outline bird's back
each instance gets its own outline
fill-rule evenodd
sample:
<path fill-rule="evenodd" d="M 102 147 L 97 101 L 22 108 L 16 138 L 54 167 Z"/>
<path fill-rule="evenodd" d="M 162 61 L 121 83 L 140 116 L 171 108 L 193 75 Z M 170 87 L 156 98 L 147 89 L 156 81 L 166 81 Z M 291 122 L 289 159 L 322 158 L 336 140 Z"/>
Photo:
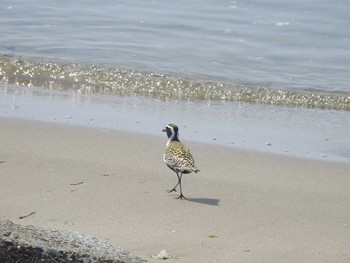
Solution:
<path fill-rule="evenodd" d="M 179 141 L 175 141 L 169 140 L 166 147 L 163 158 L 166 165 L 170 168 L 176 172 L 189 173 L 193 172 L 197 172 L 199 171 L 195 165 L 194 160 L 189 149 L 183 144 Z"/>

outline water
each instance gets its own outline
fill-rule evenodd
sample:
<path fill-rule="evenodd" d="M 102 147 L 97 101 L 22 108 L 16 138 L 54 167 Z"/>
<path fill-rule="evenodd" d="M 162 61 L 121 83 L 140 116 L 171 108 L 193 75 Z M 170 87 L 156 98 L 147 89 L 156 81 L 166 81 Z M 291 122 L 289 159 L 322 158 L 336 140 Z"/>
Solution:
<path fill-rule="evenodd" d="M 154 126 L 176 121 L 192 130 L 187 135 L 194 139 L 298 156 L 345 161 L 350 159 L 349 125 L 350 97 L 350 21 L 348 17 L 350 6 L 346 0 L 328 1 L 241 1 L 102 1 L 5 1 L 0 2 L 0 79 L 1 115 L 50 120 L 62 118 L 62 122 L 87 124 L 92 122 L 102 127 L 117 128 L 155 132 Z M 79 112 L 79 118 L 66 118 L 60 112 L 65 108 L 68 115 Z M 125 122 L 116 124 L 116 116 Z"/>

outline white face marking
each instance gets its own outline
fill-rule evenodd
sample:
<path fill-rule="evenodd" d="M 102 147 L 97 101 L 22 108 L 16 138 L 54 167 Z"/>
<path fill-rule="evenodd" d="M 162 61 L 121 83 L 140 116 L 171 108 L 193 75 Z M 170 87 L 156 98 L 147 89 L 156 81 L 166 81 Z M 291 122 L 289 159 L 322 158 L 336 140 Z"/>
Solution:
<path fill-rule="evenodd" d="M 170 138 L 171 140 L 174 139 L 175 135 L 175 132 L 173 128 L 171 128 L 171 134 Z"/>
<path fill-rule="evenodd" d="M 166 127 L 170 129 L 171 130 L 171 134 L 169 138 L 169 140 L 172 140 L 174 138 L 175 134 L 174 128 L 171 126 L 167 125 Z"/>

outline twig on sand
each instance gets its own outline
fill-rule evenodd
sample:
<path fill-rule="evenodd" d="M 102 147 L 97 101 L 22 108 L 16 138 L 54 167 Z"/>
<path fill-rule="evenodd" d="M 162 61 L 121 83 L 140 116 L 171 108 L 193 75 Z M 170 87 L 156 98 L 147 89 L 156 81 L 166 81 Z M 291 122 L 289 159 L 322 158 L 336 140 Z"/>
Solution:
<path fill-rule="evenodd" d="M 33 212 L 29 213 L 29 214 L 24 216 L 20 216 L 19 219 L 23 219 L 35 214 L 35 212 Z"/>
<path fill-rule="evenodd" d="M 77 183 L 73 183 L 69 185 L 79 185 L 85 183 L 83 182 L 79 182 Z"/>

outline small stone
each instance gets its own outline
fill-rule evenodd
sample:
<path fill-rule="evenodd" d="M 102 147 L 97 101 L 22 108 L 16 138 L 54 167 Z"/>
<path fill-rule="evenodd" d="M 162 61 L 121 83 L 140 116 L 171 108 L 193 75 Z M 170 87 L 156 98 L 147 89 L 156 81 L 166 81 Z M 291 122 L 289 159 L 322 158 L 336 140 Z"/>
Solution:
<path fill-rule="evenodd" d="M 3 233 L 3 236 L 8 237 L 12 234 L 11 233 L 10 231 L 7 231 Z"/>

